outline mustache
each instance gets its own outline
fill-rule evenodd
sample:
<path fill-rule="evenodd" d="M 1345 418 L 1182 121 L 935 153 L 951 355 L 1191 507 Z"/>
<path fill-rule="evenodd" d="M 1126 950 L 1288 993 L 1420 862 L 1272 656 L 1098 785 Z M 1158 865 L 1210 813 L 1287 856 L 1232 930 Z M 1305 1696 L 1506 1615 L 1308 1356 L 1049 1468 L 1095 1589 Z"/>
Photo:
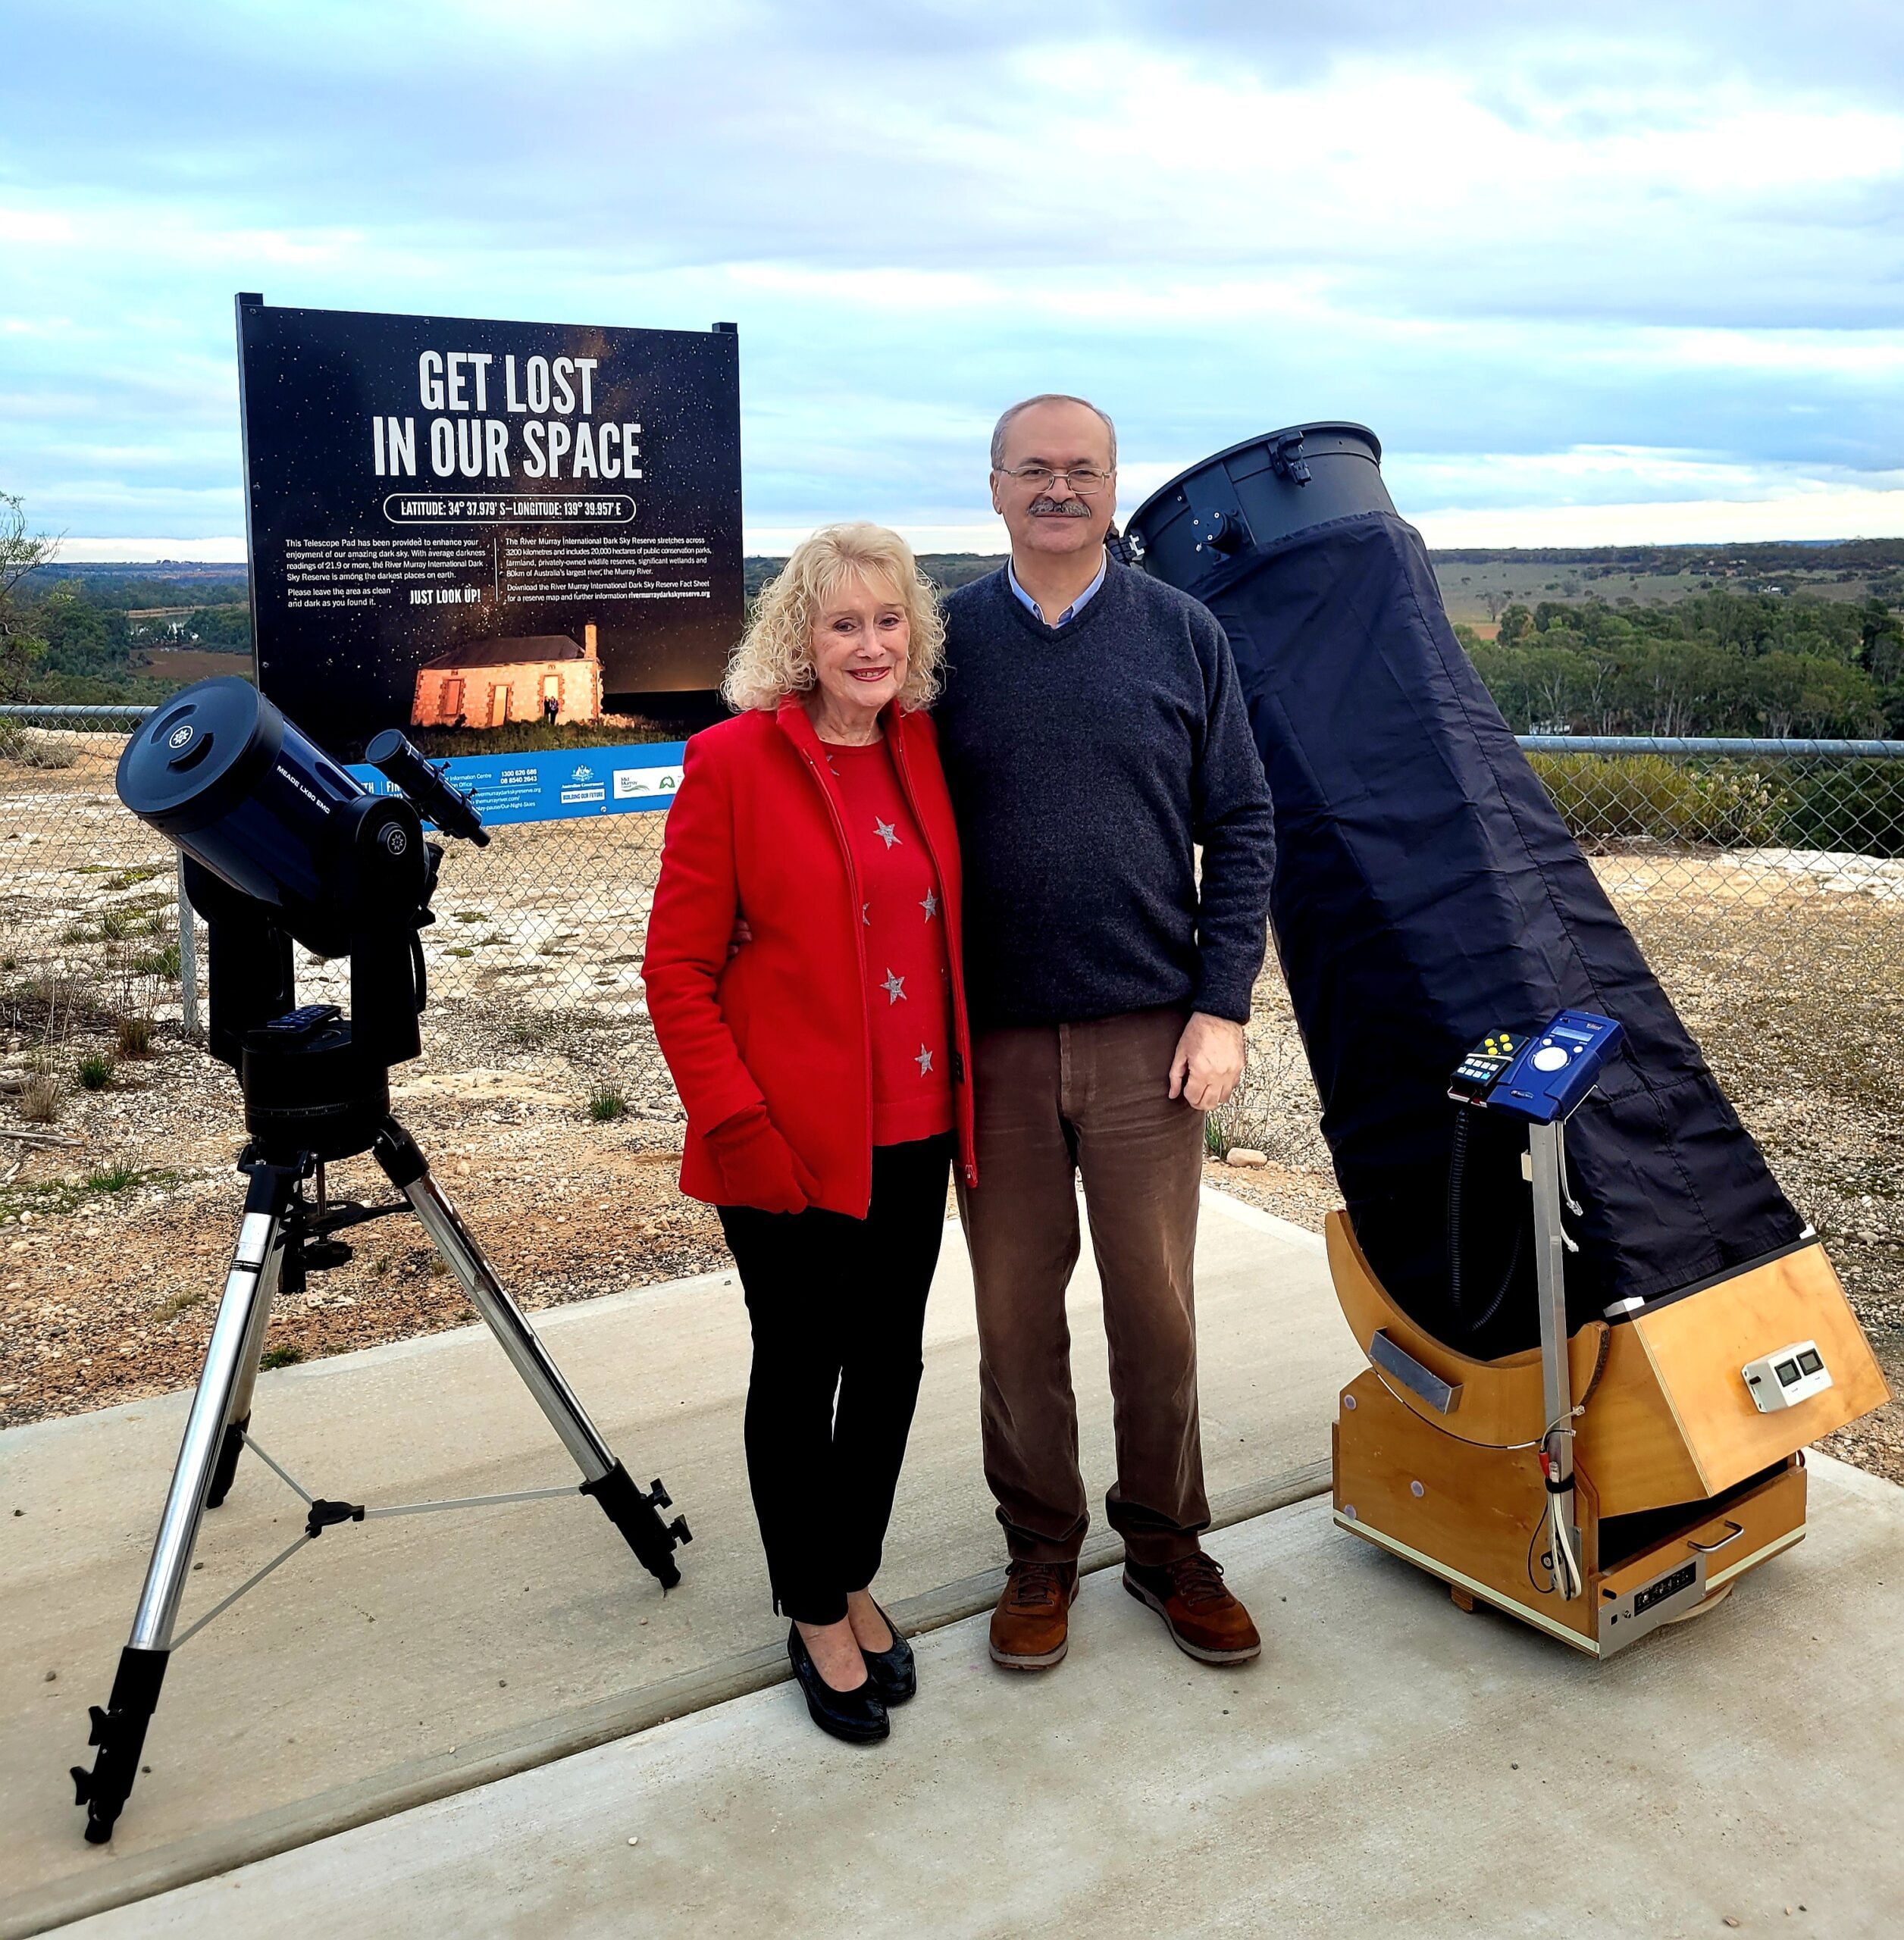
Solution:
<path fill-rule="evenodd" d="M 1032 501 L 1028 508 L 1029 513 L 1034 516 L 1057 516 L 1073 518 L 1083 518 L 1090 516 L 1090 509 L 1082 499 L 1073 497 L 1060 502 L 1045 494 Z"/>

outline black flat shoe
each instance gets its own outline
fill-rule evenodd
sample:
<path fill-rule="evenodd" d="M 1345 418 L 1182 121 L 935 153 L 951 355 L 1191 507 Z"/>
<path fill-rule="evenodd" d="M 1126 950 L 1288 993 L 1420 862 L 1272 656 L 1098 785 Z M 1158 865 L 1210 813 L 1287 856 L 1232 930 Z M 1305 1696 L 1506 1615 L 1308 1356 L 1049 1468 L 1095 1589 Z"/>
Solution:
<path fill-rule="evenodd" d="M 813 1722 L 822 1730 L 845 1742 L 859 1744 L 874 1743 L 888 1737 L 890 1728 L 887 1710 L 869 1670 L 866 1682 L 850 1691 L 837 1691 L 825 1682 L 796 1625 L 789 1626 L 788 1655 Z"/>
<path fill-rule="evenodd" d="M 886 1623 L 894 1641 L 886 1650 L 877 1652 L 861 1649 L 870 1682 L 885 1704 L 889 1707 L 906 1703 L 916 1694 L 917 1685 L 916 1661 L 910 1644 L 875 1600 L 874 1606 Z"/>

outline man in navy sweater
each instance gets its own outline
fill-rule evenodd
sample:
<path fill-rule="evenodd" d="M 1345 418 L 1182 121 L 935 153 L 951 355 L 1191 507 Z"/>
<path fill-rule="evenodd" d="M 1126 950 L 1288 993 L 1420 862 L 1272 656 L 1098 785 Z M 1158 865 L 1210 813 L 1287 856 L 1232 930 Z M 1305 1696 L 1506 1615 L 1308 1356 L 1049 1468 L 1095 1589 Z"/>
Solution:
<path fill-rule="evenodd" d="M 1116 438 L 1110 418 L 1083 399 L 1047 394 L 1008 409 L 993 434 L 991 487 L 1013 545 L 1007 568 L 955 593 L 947 603 L 947 680 L 935 719 L 963 843 L 979 1185 L 959 1192 L 977 1288 L 985 1467 L 1011 1554 L 1007 1588 L 991 1619 L 991 1655 L 1010 1669 L 1044 1669 L 1062 1661 L 1088 1510 L 1080 1472 L 1064 1300 L 1080 1244 L 1074 1176 L 1080 1174 L 1104 1297 L 1119 1470 L 1106 1510 L 1126 1545 L 1126 1588 L 1160 1613 L 1179 1646 L 1202 1661 L 1230 1665 L 1259 1654 L 1258 1633 L 1198 1540 L 1208 1521 L 1198 1419 L 1192 1269 L 1206 1111 L 1226 1102 L 1241 1078 L 1253 984 L 1263 961 L 1273 846 L 1270 800 L 1223 633 L 1201 605 L 1105 553 L 1115 503 Z"/>

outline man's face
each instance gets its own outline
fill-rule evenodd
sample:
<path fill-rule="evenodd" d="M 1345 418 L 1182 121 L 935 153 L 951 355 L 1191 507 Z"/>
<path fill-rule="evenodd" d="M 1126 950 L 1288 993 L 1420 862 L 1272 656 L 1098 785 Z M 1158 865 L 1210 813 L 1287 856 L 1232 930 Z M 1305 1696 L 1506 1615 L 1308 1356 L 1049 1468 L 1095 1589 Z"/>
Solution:
<path fill-rule="evenodd" d="M 1014 417 L 1006 431 L 1002 466 L 991 473 L 992 502 L 1007 526 L 1014 551 L 1054 555 L 1079 554 L 1101 548 L 1115 511 L 1115 475 L 1112 468 L 1110 434 L 1098 415 L 1084 406 L 1068 402 L 1037 405 Z M 1054 478 L 1022 478 L 1015 474 L 1029 470 L 1061 474 Z"/>

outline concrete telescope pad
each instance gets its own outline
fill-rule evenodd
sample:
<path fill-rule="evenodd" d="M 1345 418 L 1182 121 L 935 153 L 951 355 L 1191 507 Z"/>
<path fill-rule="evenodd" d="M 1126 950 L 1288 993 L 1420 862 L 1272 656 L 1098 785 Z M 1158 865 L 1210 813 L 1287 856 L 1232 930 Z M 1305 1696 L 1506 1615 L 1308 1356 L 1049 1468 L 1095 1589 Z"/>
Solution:
<path fill-rule="evenodd" d="M 1071 1658 L 1052 1674 L 1013 1677 L 987 1661 L 982 1616 L 938 1630 L 919 1642 L 921 1693 L 882 1747 L 852 1750 L 819 1736 L 784 1685 L 82 1923 L 73 1940 L 292 1935 L 734 1933 L 980 1936 L 1080 1933 L 1612 1936 L 1811 1932 L 1841 1939 L 1894 1933 L 1904 1892 L 1904 1650 L 1894 1615 L 1904 1557 L 1904 1491 L 1821 1457 L 1814 1460 L 1812 1535 L 1707 1614 L 1599 1664 L 1493 1613 L 1464 1616 L 1425 1575 L 1336 1531 L 1318 1499 L 1232 1527 L 1213 1544 L 1262 1621 L 1269 1648 L 1257 1665 L 1217 1672 L 1183 1659 L 1109 1569 L 1089 1578 L 1076 1610 Z"/>
<path fill-rule="evenodd" d="M 678 1588 L 665 1598 L 593 1504 L 578 1496 L 330 1529 L 176 1654 L 130 1802 L 109 1848 L 86 1846 L 66 1767 L 87 1763 L 86 1707 L 105 1702 L 130 1621 L 188 1403 L 184 1394 L 5 1432 L 0 1450 L 0 1936 L 36 1932 L 625 1735 L 784 1676 L 784 1625 L 772 1616 L 746 1484 L 741 1428 L 750 1350 L 738 1286 L 719 1274 L 540 1312 L 534 1321 L 584 1404 L 639 1481 L 662 1475 L 695 1531 Z M 252 1418 L 258 1441 L 314 1494 L 387 1504 L 575 1483 L 573 1466 L 485 1331 L 474 1327 L 265 1373 Z M 1213 1500 L 1226 1521 L 1321 1488 L 1337 1389 L 1364 1364 L 1335 1301 L 1318 1238 L 1216 1194 L 1207 1197 L 1198 1256 L 1205 1452 Z M 988 1602 L 1003 1548 L 980 1469 L 970 1274 L 954 1222 L 929 1312 L 925 1388 L 878 1587 L 906 1622 L 941 1622 Z M 183 1616 L 188 1623 L 292 1540 L 303 1505 L 249 1456 L 225 1506 L 207 1516 Z M 1103 1332 L 1088 1249 L 1073 1291 L 1072 1321 L 1087 1478 L 1098 1498 L 1113 1475 Z"/>

